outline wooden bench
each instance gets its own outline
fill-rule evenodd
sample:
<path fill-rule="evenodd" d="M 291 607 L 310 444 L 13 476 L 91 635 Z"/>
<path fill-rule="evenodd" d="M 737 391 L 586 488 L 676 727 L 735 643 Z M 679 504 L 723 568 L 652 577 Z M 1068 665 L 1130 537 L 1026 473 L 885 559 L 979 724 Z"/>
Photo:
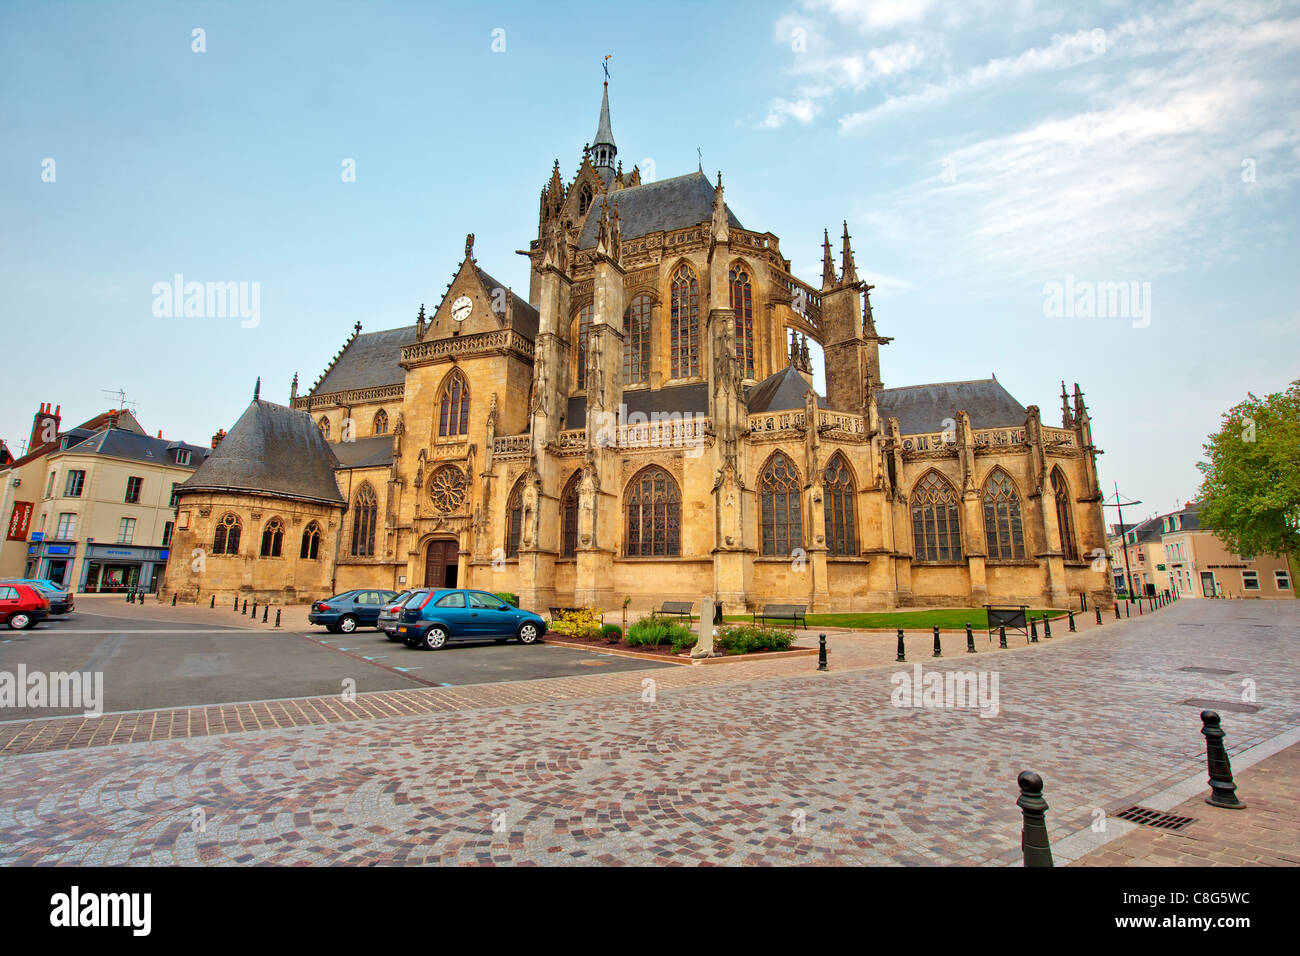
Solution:
<path fill-rule="evenodd" d="M 692 615 L 693 602 L 665 601 L 657 614 L 666 616 L 670 615 L 688 618 Z"/>
<path fill-rule="evenodd" d="M 769 620 L 776 621 L 788 621 L 792 627 L 797 625 L 807 627 L 805 616 L 806 605 L 781 605 L 765 605 L 762 611 L 753 615 L 754 623 L 765 623 Z"/>
<path fill-rule="evenodd" d="M 1000 606 L 987 604 L 982 606 L 986 610 L 988 622 L 988 636 L 990 641 L 999 627 L 1004 627 L 1008 630 L 1019 630 L 1028 640 L 1029 636 L 1029 627 L 1027 617 L 1028 605 L 1014 605 Z"/>

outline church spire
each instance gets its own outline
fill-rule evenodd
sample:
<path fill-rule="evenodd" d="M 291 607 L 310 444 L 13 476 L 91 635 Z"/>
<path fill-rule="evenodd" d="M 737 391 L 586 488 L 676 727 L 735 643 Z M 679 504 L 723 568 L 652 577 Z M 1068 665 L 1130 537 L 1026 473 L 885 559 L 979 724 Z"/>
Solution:
<path fill-rule="evenodd" d="M 856 283 L 858 279 L 854 258 L 850 242 L 850 237 L 847 231 L 847 221 L 844 220 L 842 262 L 842 280 L 845 285 Z"/>
<path fill-rule="evenodd" d="M 824 251 L 823 274 L 823 283 L 822 287 L 823 291 L 828 290 L 838 284 L 838 279 L 831 253 L 828 230 L 824 229 Z"/>
<path fill-rule="evenodd" d="M 589 153 L 593 165 L 599 169 L 608 169 L 612 175 L 615 165 L 617 150 L 611 128 L 608 92 L 608 78 L 604 83 L 603 96 L 597 132 L 591 144 Z"/>

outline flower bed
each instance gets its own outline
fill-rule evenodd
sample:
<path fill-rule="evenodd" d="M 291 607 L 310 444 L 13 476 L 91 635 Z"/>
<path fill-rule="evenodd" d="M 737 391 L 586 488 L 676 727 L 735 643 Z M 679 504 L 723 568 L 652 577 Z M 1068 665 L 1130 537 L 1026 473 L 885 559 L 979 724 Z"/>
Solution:
<path fill-rule="evenodd" d="M 550 641 L 610 651 L 625 652 L 677 659 L 688 658 L 699 638 L 690 627 L 677 619 L 652 614 L 631 623 L 625 636 L 616 625 L 600 625 L 599 613 L 587 609 L 561 614 L 548 633 Z M 749 654 L 767 654 L 793 650 L 805 653 L 808 649 L 792 647 L 795 636 L 793 630 L 769 626 L 746 624 L 721 627 L 715 640 L 715 654 L 719 656 L 740 657 Z"/>

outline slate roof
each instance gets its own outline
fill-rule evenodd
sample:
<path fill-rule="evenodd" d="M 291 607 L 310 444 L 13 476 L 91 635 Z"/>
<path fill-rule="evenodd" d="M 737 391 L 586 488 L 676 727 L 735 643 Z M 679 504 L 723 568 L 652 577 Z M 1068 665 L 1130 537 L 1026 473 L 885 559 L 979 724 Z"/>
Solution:
<path fill-rule="evenodd" d="M 715 187 L 701 171 L 628 188 L 596 197 L 586 220 L 579 243 L 581 250 L 596 246 L 603 203 L 607 200 L 614 202 L 619 212 L 621 237 L 626 240 L 661 231 L 677 229 L 711 220 Z M 744 228 L 728 206 L 727 212 L 730 225 L 734 228 Z"/>
<path fill-rule="evenodd" d="M 209 457 L 180 487 L 181 491 L 218 491 L 249 492 L 333 504 L 345 504 L 333 475 L 339 461 L 308 413 L 262 400 L 254 400 Z"/>
<path fill-rule="evenodd" d="M 805 408 L 805 394 L 814 388 L 792 365 L 786 367 L 751 387 L 746 397 L 749 413 L 755 413 Z M 829 407 L 824 397 L 817 395 L 817 405 L 822 408 Z"/>
<path fill-rule="evenodd" d="M 981 429 L 1023 425 L 1028 412 L 994 379 L 912 386 L 880 390 L 877 394 L 878 409 L 882 420 L 894 417 L 899 419 L 901 435 L 943 431 L 945 419 L 955 418 L 958 411 L 965 410 L 970 416 L 972 429 Z"/>
<path fill-rule="evenodd" d="M 654 413 L 708 414 L 708 385 L 702 382 L 653 390 L 643 389 L 624 390 L 623 401 L 627 408 L 627 414 L 640 412 L 648 415 Z M 564 427 L 568 429 L 585 427 L 586 397 L 579 395 L 569 397 Z"/>
<path fill-rule="evenodd" d="M 342 354 L 310 394 L 322 394 L 381 386 L 403 384 L 405 380 L 405 371 L 400 367 L 401 347 L 416 342 L 416 328 L 412 325 L 400 328 L 357 335 L 349 343 Z"/>
<path fill-rule="evenodd" d="M 512 304 L 513 327 L 531 341 L 535 340 L 539 329 L 539 311 L 511 288 L 510 293 Z M 480 268 L 477 274 L 490 295 L 495 288 L 508 289 L 507 284 L 500 282 Z"/>
<path fill-rule="evenodd" d="M 331 448 L 339 462 L 338 469 L 349 469 L 391 465 L 393 458 L 393 435 L 380 435 L 349 442 L 344 442 L 332 445 Z"/>
<path fill-rule="evenodd" d="M 190 465 L 196 468 L 212 450 L 208 447 L 154 437 L 116 428 L 109 428 L 94 434 L 78 444 L 70 445 L 69 450 L 168 465 L 188 467 L 177 463 L 176 451 L 189 450 L 191 454 Z"/>

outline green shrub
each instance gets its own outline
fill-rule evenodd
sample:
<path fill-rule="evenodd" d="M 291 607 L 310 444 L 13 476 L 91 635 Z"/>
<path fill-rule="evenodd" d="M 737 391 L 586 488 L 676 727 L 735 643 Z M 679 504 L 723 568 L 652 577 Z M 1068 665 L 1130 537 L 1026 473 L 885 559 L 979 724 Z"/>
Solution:
<path fill-rule="evenodd" d="M 549 630 L 564 636 L 588 638 L 600 635 L 602 626 L 599 612 L 590 608 L 583 608 L 560 613 L 550 624 Z"/>
<path fill-rule="evenodd" d="M 725 627 L 715 641 L 715 648 L 729 655 L 786 650 L 793 644 L 794 635 L 793 630 L 761 625 L 748 624 Z"/>
<path fill-rule="evenodd" d="M 491 592 L 499 599 L 515 607 L 519 607 L 519 598 L 518 594 L 510 592 Z"/>
<path fill-rule="evenodd" d="M 698 637 L 687 628 L 679 624 L 671 625 L 670 642 L 674 653 L 679 654 L 686 650 L 694 647 L 698 641 Z"/>
<path fill-rule="evenodd" d="M 630 626 L 624 639 L 629 646 L 640 646 L 644 645 L 657 646 L 666 642 L 668 622 L 661 618 L 651 615 L 635 622 Z"/>
<path fill-rule="evenodd" d="M 605 640 L 610 644 L 618 643 L 622 637 L 622 630 L 616 625 L 610 624 L 602 625 L 601 633 Z"/>

